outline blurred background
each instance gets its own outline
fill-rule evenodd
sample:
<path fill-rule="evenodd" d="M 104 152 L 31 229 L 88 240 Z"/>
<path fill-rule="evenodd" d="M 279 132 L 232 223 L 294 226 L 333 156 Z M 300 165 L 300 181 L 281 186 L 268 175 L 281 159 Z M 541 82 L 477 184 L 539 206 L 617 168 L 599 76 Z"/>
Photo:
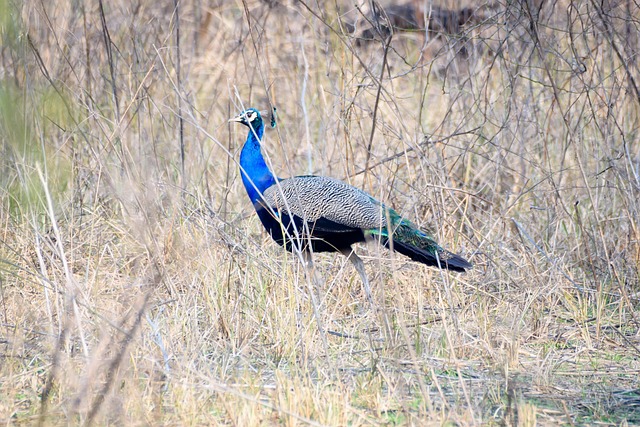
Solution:
<path fill-rule="evenodd" d="M 640 286 L 639 281 L 640 131 L 640 8 L 632 0 L 396 1 L 102 1 L 45 2 L 0 0 L 0 422 L 5 424 L 204 425 L 435 425 L 640 424 Z M 227 124 L 229 119 L 248 107 L 277 112 L 277 127 L 267 129 L 262 148 L 277 176 L 320 174 L 342 179 L 387 203 L 476 265 L 464 276 L 430 269 L 372 245 L 359 245 L 373 287 L 376 311 L 368 305 L 358 274 L 343 256 L 316 254 L 316 269 L 322 281 L 318 306 L 311 304 L 311 283 L 298 259 L 274 243 L 262 228 L 243 189 L 237 164 L 247 128 Z"/>

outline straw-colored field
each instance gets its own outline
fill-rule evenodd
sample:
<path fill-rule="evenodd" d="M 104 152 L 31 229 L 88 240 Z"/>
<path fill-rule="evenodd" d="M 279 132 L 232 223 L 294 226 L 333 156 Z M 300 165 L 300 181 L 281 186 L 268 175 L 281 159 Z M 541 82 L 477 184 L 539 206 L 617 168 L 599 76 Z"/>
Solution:
<path fill-rule="evenodd" d="M 472 3 L 473 18 L 445 34 L 395 30 L 389 39 L 356 40 L 370 25 L 364 18 L 369 2 L 223 0 L 204 2 L 0 0 L 0 423 L 55 425 L 451 425 L 640 425 L 640 9 L 632 0 Z M 267 130 L 262 148 L 278 176 L 317 174 L 341 178 L 381 199 L 476 265 L 464 275 L 429 268 L 371 244 L 358 246 L 372 284 L 375 309 L 367 302 L 358 273 L 341 254 L 315 254 L 317 285 L 296 255 L 286 252 L 266 235 L 242 186 L 237 160 L 247 129 L 226 121 L 250 105 L 267 112 L 273 104 L 278 110 L 277 128 Z M 440 7 L 459 11 L 465 2 L 419 2 L 433 18 Z M 347 26 L 357 20 L 356 36 Z"/>

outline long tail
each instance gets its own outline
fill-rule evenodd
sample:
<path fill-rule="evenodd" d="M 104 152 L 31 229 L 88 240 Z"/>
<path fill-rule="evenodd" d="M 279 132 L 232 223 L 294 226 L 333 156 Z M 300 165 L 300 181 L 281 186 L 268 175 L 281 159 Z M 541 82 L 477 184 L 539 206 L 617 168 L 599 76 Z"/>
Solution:
<path fill-rule="evenodd" d="M 407 256 L 413 260 L 424 264 L 430 266 L 445 268 L 449 270 L 460 272 L 464 272 L 472 267 L 472 264 L 462 257 L 458 255 L 440 248 L 432 251 L 396 240 L 393 240 L 393 250 Z M 388 238 L 383 238 L 382 242 L 386 248 L 391 248 L 391 244 Z"/>
<path fill-rule="evenodd" d="M 393 235 L 393 242 L 384 232 L 379 236 L 382 244 L 389 249 L 392 249 L 410 258 L 415 261 L 431 266 L 439 267 L 454 271 L 464 272 L 474 266 L 469 261 L 458 255 L 441 248 L 432 238 L 425 233 L 412 227 L 403 224 L 396 229 Z"/>

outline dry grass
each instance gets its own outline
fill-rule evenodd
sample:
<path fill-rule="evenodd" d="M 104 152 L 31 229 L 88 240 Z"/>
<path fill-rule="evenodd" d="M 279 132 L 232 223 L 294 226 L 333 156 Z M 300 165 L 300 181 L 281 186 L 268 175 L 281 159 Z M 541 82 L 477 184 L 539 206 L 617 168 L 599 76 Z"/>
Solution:
<path fill-rule="evenodd" d="M 448 40 L 430 39 L 421 58 L 424 37 L 419 33 L 394 34 L 388 46 L 382 40 L 359 44 L 342 29 L 338 16 L 356 18 L 360 12 L 349 2 L 224 1 L 175 3 L 171 2 L 16 2 L 0 0 L 0 136 L 2 140 L 0 230 L 0 421 L 5 424 L 224 425 L 564 425 L 640 423 L 639 225 L 640 193 L 640 71 L 638 67 L 640 15 L 634 2 L 545 2 L 538 14 L 535 1 L 485 4 L 479 10 L 483 19 Z M 360 246 L 374 288 L 377 310 L 370 310 L 354 268 L 341 256 L 321 254 L 315 261 L 322 284 L 315 314 L 310 282 L 296 256 L 285 252 L 265 235 L 242 188 L 236 160 L 246 131 L 226 124 L 243 106 L 267 110 L 271 103 L 279 109 L 279 126 L 266 132 L 265 150 L 280 177 L 311 172 L 342 178 L 374 194 L 422 226 L 431 227 L 440 242 L 474 261 L 475 269 L 464 275 L 435 271 L 371 246 Z"/>

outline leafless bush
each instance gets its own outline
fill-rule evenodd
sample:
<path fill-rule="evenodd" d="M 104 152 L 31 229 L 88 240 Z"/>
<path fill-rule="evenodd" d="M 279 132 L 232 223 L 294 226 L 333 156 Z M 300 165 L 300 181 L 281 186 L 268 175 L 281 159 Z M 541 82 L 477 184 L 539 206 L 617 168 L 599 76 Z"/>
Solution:
<path fill-rule="evenodd" d="M 0 35 L 1 241 L 0 417 L 5 423 L 76 424 L 289 424 L 337 425 L 455 423 L 459 424 L 638 423 L 638 354 L 640 149 L 637 144 L 640 104 L 638 60 L 640 15 L 633 1 L 413 2 L 415 31 L 401 31 L 397 4 L 290 1 L 141 2 L 0 2 Z M 472 259 L 476 267 L 467 275 L 451 275 L 419 266 L 371 246 L 358 248 L 370 270 L 378 311 L 369 310 L 355 272 L 343 259 L 322 255 L 316 262 L 324 282 L 318 313 L 328 333 L 317 328 L 303 267 L 264 234 L 238 180 L 237 154 L 245 135 L 230 130 L 226 120 L 248 105 L 266 109 L 278 106 L 279 126 L 268 132 L 263 146 L 277 175 L 322 174 L 342 178 L 391 204 L 421 226 L 430 227 L 440 242 Z M 360 45 L 348 22 L 374 29 L 375 40 Z"/>

